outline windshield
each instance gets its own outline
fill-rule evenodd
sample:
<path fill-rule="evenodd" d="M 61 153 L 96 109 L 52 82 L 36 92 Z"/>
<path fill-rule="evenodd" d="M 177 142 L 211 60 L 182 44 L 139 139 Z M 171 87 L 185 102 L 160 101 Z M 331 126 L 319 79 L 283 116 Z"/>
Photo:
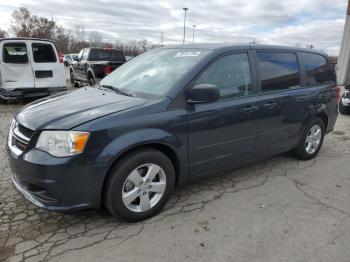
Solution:
<path fill-rule="evenodd" d="M 139 97 L 154 99 L 160 98 L 166 94 L 184 74 L 188 72 L 193 66 L 207 54 L 208 54 L 210 50 L 195 49 L 156 49 L 147 52 L 139 56 L 134 58 L 118 68 L 101 81 L 101 86 L 106 85 L 113 86 L 123 91 Z"/>

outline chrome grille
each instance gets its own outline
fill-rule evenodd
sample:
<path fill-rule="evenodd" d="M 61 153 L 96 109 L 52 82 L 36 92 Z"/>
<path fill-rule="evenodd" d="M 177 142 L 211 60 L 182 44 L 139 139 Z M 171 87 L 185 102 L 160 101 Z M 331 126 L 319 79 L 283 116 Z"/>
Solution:
<path fill-rule="evenodd" d="M 26 149 L 27 145 L 27 143 L 18 139 L 16 136 L 13 136 L 12 139 L 12 146 L 15 146 L 22 151 L 24 151 Z"/>
<path fill-rule="evenodd" d="M 25 149 L 26 149 L 32 135 L 34 131 L 30 129 L 25 127 L 14 120 L 13 121 L 10 128 L 10 129 L 8 141 L 8 145 L 11 150 L 14 154 L 18 155 L 22 154 Z"/>
<path fill-rule="evenodd" d="M 18 124 L 18 131 L 22 134 L 29 139 L 31 138 L 34 132 L 33 130 L 26 127 L 20 124 Z"/>

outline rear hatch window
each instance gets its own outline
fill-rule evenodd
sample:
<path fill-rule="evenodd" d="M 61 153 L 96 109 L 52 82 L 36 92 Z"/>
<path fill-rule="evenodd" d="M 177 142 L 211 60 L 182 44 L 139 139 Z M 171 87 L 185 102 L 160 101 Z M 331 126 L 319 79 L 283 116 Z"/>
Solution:
<path fill-rule="evenodd" d="M 34 62 L 37 63 L 53 63 L 57 61 L 55 52 L 54 51 L 53 47 L 51 44 L 39 43 L 33 43 L 32 46 Z"/>
<path fill-rule="evenodd" d="M 10 43 L 5 43 L 3 46 L 3 61 L 4 63 L 8 63 L 21 64 L 28 63 L 28 59 L 27 48 L 25 43 L 17 42 L 14 42 Z"/>
<path fill-rule="evenodd" d="M 109 61 L 122 62 L 126 62 L 125 57 L 122 51 L 111 49 L 91 49 L 89 61 Z"/>

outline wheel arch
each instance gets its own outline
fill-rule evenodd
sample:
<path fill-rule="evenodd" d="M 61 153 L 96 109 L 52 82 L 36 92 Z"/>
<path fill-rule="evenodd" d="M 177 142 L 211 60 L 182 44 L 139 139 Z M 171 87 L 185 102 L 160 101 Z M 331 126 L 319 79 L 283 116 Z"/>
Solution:
<path fill-rule="evenodd" d="M 100 205 L 103 206 L 104 200 L 103 198 L 107 179 L 111 173 L 111 171 L 118 161 L 127 155 L 138 150 L 150 148 L 148 149 L 154 149 L 159 151 L 168 157 L 172 163 L 175 171 L 175 185 L 178 185 L 181 171 L 180 159 L 174 148 L 167 144 L 155 141 L 149 141 L 147 142 L 139 143 L 136 145 L 130 146 L 126 148 L 117 154 L 115 156 L 109 165 L 103 179 L 102 186 L 100 192 Z"/>
<path fill-rule="evenodd" d="M 95 81 L 96 81 L 95 75 L 92 69 L 90 67 L 87 71 L 86 76 L 88 80 L 90 75 L 91 76 L 92 76 Z"/>
<path fill-rule="evenodd" d="M 306 115 L 303 120 L 299 131 L 299 135 L 302 135 L 305 129 L 309 122 L 316 118 L 320 118 L 323 122 L 325 126 L 325 132 L 327 133 L 328 128 L 329 118 L 327 110 L 327 106 L 323 104 L 322 104 L 315 108 L 314 108 L 306 113 Z"/>
<path fill-rule="evenodd" d="M 328 128 L 328 116 L 325 112 L 322 112 L 318 113 L 314 116 L 319 118 L 324 122 L 325 128 L 325 132 L 327 132 Z"/>

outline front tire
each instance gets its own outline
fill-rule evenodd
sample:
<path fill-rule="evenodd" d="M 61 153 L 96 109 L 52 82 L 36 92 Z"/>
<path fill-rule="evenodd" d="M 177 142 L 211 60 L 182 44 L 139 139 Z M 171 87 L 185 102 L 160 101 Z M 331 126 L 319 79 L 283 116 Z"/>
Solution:
<path fill-rule="evenodd" d="M 317 156 L 318 153 L 322 146 L 325 133 L 325 125 L 322 119 L 318 118 L 315 118 L 314 120 L 310 122 L 308 126 L 305 129 L 300 140 L 298 147 L 293 150 L 292 152 L 295 157 L 301 160 L 308 160 L 313 158 Z"/>
<path fill-rule="evenodd" d="M 104 202 L 105 206 L 112 215 L 117 216 L 126 221 L 134 222 L 142 220 L 153 216 L 161 210 L 168 200 L 175 187 L 175 171 L 172 163 L 169 158 L 157 150 L 148 148 L 135 151 L 128 154 L 118 161 L 111 171 L 106 181 L 104 189 Z"/>

